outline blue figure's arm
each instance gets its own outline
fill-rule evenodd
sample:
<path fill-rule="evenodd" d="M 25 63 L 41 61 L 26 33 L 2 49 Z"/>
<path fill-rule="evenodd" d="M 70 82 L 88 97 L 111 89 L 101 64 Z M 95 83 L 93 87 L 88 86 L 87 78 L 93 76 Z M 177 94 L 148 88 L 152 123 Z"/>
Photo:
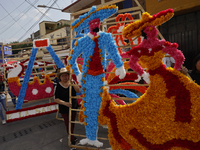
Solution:
<path fill-rule="evenodd" d="M 102 39 L 101 37 L 102 43 L 104 40 L 104 45 L 106 49 L 106 50 L 109 54 L 109 55 L 112 59 L 112 60 L 117 68 L 120 68 L 123 64 L 122 60 L 121 62 L 121 57 L 118 52 L 116 44 L 110 33 L 107 33 L 103 32 L 102 34 L 101 32 Z"/>
<path fill-rule="evenodd" d="M 84 34 L 81 33 L 81 31 L 78 31 L 75 37 L 73 38 L 84 37 Z M 78 39 L 73 39 L 72 44 L 72 48 L 74 48 L 74 45 L 77 40 Z"/>
<path fill-rule="evenodd" d="M 82 52 L 83 47 L 84 43 L 83 41 L 84 41 L 82 38 L 80 39 L 74 44 L 75 46 L 74 47 L 71 51 L 71 56 L 67 59 L 70 59 L 68 61 L 70 65 L 72 65 L 71 69 L 72 68 L 73 69 L 76 76 L 79 74 L 80 74 L 79 68 L 78 68 L 76 60 L 78 57 Z"/>

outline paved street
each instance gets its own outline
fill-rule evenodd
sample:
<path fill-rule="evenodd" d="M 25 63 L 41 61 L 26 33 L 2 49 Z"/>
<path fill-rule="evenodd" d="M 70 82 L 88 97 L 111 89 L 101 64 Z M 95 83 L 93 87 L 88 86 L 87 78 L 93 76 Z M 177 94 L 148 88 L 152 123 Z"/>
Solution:
<path fill-rule="evenodd" d="M 55 113 L 32 118 L 26 119 L 25 120 L 8 123 L 4 125 L 0 124 L 0 150 L 69 150 L 68 143 L 68 139 L 64 122 L 56 119 L 56 114 Z M 85 129 L 83 125 L 77 124 L 75 126 L 75 134 L 84 135 L 85 135 Z M 100 127 L 99 130 L 99 137 L 102 137 L 107 138 L 107 129 Z M 110 147 L 109 142 L 104 140 L 99 140 L 104 143 L 104 149 Z M 77 137 L 80 141 L 83 137 Z"/>

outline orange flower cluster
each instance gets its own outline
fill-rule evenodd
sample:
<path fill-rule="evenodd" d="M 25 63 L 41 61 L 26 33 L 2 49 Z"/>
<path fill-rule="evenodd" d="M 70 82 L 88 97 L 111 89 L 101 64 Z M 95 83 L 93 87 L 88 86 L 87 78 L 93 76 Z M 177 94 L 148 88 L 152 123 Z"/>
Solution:
<path fill-rule="evenodd" d="M 153 70 L 157 68 L 164 63 L 161 61 L 165 54 L 161 51 L 157 51 L 159 52 L 155 52 L 153 56 L 149 57 L 149 56 L 144 55 L 139 58 L 139 62 L 138 62 L 142 68 L 147 68 L 149 70 Z M 155 63 L 156 62 L 158 63 Z"/>
<path fill-rule="evenodd" d="M 82 101 L 81 108 L 79 109 L 84 110 L 79 112 L 79 121 L 84 123 L 84 125 L 88 125 L 84 122 L 84 120 L 87 116 L 86 115 L 85 116 L 83 112 L 85 111 L 85 107 L 82 105 L 86 102 L 83 100 Z"/>
<path fill-rule="evenodd" d="M 82 72 L 82 65 L 78 64 L 78 69 L 79 67 L 80 72 Z M 66 66 L 67 71 L 70 71 L 71 65 L 67 65 L 69 66 Z M 74 74 L 74 70 L 72 68 L 72 74 Z"/>
<path fill-rule="evenodd" d="M 8 83 L 12 83 L 16 82 L 19 87 L 23 84 L 20 83 L 19 77 L 11 77 L 13 78 L 9 78 L 7 79 Z"/>
<path fill-rule="evenodd" d="M 46 84 L 46 82 L 48 79 L 50 83 L 53 83 L 50 78 L 50 76 L 55 75 L 55 73 L 51 73 L 53 74 L 49 74 L 45 76 L 45 79 L 43 83 L 40 82 L 38 77 L 36 75 L 33 79 L 33 81 L 31 81 L 27 84 L 31 85 L 35 83 L 36 82 L 38 82 L 39 86 L 40 85 Z M 11 77 L 13 78 L 8 78 L 8 83 L 11 83 L 16 82 L 19 87 L 23 84 L 20 83 L 19 77 Z"/>
<path fill-rule="evenodd" d="M 149 71 L 151 81 L 147 90 L 135 103 L 124 105 L 117 105 L 111 98 L 106 90 L 104 90 L 101 107 L 99 114 L 99 123 L 104 125 L 107 124 L 109 131 L 109 139 L 112 149 L 118 150 L 141 149 L 159 149 L 157 150 L 170 149 L 176 150 L 185 149 L 194 149 L 192 150 L 200 149 L 200 92 L 200 86 L 199 86 L 184 75 L 172 68 L 165 68 L 162 64 L 162 62 L 157 60 L 157 64 L 153 65 Z M 180 118 L 183 117 L 177 110 L 183 111 L 178 107 L 181 105 L 181 109 L 186 110 L 190 111 L 183 114 L 187 116 L 187 115 L 191 116 L 191 120 L 183 122 Z M 163 56 L 163 52 L 159 52 L 155 55 L 159 58 Z M 143 57 L 141 61 L 149 61 L 149 57 Z M 187 104 L 188 99 L 191 105 L 182 105 Z M 182 91 L 186 93 L 189 92 L 186 96 Z M 177 116 L 178 113 L 181 116 Z"/>
<path fill-rule="evenodd" d="M 124 26 L 123 32 L 123 36 L 128 39 L 131 38 L 136 37 L 141 35 L 141 31 L 146 27 L 150 25 L 155 26 L 161 25 L 163 23 L 170 19 L 174 14 L 172 9 L 167 9 L 167 10 L 159 12 L 158 14 L 151 16 L 148 12 L 144 12 L 142 15 L 142 16 L 141 20 L 136 21 L 133 23 L 131 23 L 125 27 Z"/>

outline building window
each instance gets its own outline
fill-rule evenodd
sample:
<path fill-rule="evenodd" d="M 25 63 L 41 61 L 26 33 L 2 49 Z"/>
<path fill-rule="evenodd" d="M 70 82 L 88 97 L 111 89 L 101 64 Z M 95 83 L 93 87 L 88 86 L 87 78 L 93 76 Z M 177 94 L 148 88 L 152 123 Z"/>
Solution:
<path fill-rule="evenodd" d="M 67 38 L 61 38 L 63 39 L 58 39 L 57 41 L 57 45 L 62 45 L 67 44 L 66 39 Z"/>

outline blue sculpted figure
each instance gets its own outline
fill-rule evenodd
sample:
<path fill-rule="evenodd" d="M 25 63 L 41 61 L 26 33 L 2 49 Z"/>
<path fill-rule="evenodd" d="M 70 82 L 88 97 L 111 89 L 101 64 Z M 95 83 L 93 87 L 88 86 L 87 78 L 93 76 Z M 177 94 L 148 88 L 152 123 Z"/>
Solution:
<path fill-rule="evenodd" d="M 117 49 L 116 43 L 114 41 L 110 33 L 107 33 L 99 31 L 100 25 L 100 21 L 108 17 L 117 12 L 117 8 L 114 4 L 110 6 L 105 6 L 101 8 L 96 8 L 94 5 L 89 12 L 81 16 L 71 24 L 74 31 L 80 31 L 84 29 L 89 27 L 90 31 L 87 35 L 79 39 L 74 45 L 75 45 L 71 51 L 71 56 L 69 56 L 69 63 L 75 74 L 79 83 L 81 82 L 81 87 L 82 87 L 81 91 L 83 95 L 83 105 L 85 108 L 84 115 L 87 116 L 84 120 L 86 124 L 85 128 L 86 130 L 86 139 L 82 139 L 80 142 L 82 145 L 87 144 L 93 145 L 97 147 L 103 146 L 103 144 L 97 140 L 98 122 L 98 114 L 100 107 L 102 99 L 105 77 L 105 73 L 104 71 L 106 67 L 106 51 L 110 55 L 117 69 L 115 73 L 120 79 L 124 78 L 126 74 L 123 63 Z M 81 74 L 77 66 L 76 60 L 82 52 L 84 60 L 83 69 Z"/>

